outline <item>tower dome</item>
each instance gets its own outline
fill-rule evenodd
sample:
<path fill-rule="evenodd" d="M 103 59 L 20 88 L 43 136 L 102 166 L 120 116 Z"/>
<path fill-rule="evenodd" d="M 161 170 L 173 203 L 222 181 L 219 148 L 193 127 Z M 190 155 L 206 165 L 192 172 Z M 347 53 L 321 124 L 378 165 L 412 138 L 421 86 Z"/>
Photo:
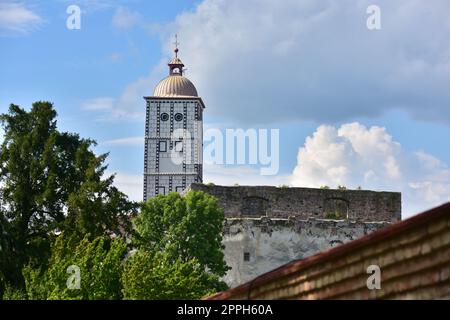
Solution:
<path fill-rule="evenodd" d="M 191 81 L 185 77 L 181 75 L 169 75 L 169 76 L 160 81 L 154 90 L 153 96 L 158 97 L 198 97 L 197 91 L 195 87 Z"/>
<path fill-rule="evenodd" d="M 178 49 L 177 47 L 174 51 L 176 56 L 168 63 L 169 69 L 169 75 L 158 83 L 154 90 L 153 96 L 158 97 L 198 97 L 198 94 L 196 88 L 190 80 L 183 76 L 183 69 L 184 65 L 181 60 L 177 57 Z"/>

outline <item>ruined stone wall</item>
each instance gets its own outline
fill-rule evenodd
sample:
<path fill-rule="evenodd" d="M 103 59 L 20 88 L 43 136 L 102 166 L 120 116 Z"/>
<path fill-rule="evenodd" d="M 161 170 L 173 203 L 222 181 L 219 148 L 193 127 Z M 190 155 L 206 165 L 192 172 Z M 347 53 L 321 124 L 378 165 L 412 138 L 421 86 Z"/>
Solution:
<path fill-rule="evenodd" d="M 216 294 L 213 299 L 361 299 L 450 299 L 450 202 L 406 220 L 387 227 L 370 235 L 337 247 L 308 259 L 298 260 L 270 272 L 240 287 Z M 368 266 L 379 266 L 381 281 L 379 289 L 369 289 L 367 285 L 369 276 L 375 275 L 374 271 L 368 272 Z"/>
<path fill-rule="evenodd" d="M 216 197 L 227 218 L 224 230 L 225 260 L 232 269 L 223 278 L 230 286 L 234 287 L 293 260 L 305 258 L 314 254 L 363 236 L 401 218 L 401 194 L 393 192 L 378 192 L 362 190 L 344 190 L 301 188 L 282 188 L 267 186 L 223 186 L 192 184 L 189 189 L 204 191 Z"/>
<path fill-rule="evenodd" d="M 228 218 L 224 230 L 225 260 L 231 268 L 223 280 L 232 287 L 246 282 L 262 274 L 287 263 L 293 260 L 304 258 L 355 239 L 387 225 L 388 223 L 375 223 L 353 222 L 346 220 L 330 220 L 314 219 L 302 220 L 298 218 L 284 219 L 256 218 Z"/>
<path fill-rule="evenodd" d="M 401 219 L 401 194 L 396 192 L 379 192 L 363 190 L 344 190 L 284 187 L 260 186 L 223 186 L 207 185 L 194 183 L 189 187 L 193 190 L 201 190 L 215 196 L 220 204 L 224 209 L 227 218 L 238 217 L 257 217 L 266 216 L 272 218 L 287 218 L 293 215 L 302 219 L 313 218 L 330 218 L 347 219 L 355 221 L 386 221 L 393 222 Z"/>

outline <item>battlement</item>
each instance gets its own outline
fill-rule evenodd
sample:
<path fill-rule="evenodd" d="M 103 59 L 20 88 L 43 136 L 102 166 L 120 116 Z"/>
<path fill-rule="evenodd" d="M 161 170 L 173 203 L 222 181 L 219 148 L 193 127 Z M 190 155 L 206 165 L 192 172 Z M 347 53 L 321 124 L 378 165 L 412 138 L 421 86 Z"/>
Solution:
<path fill-rule="evenodd" d="M 347 190 L 265 186 L 221 186 L 192 183 L 189 189 L 203 191 L 216 197 L 219 203 L 224 209 L 226 218 L 247 217 L 254 217 L 285 218 L 294 217 L 302 219 L 314 218 L 319 219 L 346 219 L 354 221 L 380 221 L 393 222 L 401 219 L 401 192 L 379 192 L 367 190 Z"/>

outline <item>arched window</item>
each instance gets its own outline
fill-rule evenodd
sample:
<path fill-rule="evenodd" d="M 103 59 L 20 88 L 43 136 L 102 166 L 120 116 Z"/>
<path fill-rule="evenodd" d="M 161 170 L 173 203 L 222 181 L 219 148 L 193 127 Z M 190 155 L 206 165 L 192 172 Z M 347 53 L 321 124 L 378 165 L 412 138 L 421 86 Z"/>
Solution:
<path fill-rule="evenodd" d="M 268 205 L 268 200 L 264 198 L 255 196 L 248 196 L 250 197 L 245 197 L 243 200 L 242 207 L 241 209 L 242 215 L 259 216 L 265 216 Z"/>
<path fill-rule="evenodd" d="M 325 201 L 325 209 L 324 207 L 325 218 L 336 219 L 348 219 L 349 217 L 349 202 L 348 200 L 343 198 L 334 197 L 332 198 L 327 198 Z"/>

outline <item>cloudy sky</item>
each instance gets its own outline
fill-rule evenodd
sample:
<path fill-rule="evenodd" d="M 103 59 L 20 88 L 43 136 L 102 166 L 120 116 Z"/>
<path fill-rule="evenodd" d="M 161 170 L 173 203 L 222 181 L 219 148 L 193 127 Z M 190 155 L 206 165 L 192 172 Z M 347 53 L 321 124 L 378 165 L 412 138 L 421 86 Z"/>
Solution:
<path fill-rule="evenodd" d="M 450 3 L 446 0 L 347 1 L 343 0 L 213 0 L 129 1 L 87 0 L 20 1 L 0 0 L 0 112 L 5 112 L 11 102 L 27 108 L 36 100 L 53 101 L 59 114 L 58 126 L 63 130 L 74 131 L 99 141 L 98 152 L 110 152 L 109 171 L 117 174 L 116 183 L 135 200 L 142 200 L 143 140 L 145 106 L 142 96 L 151 95 L 157 82 L 167 74 L 166 64 L 172 55 L 174 33 L 179 34 L 180 56 L 187 68 L 186 75 L 194 83 L 207 106 L 204 122 L 205 128 L 280 129 L 280 170 L 276 176 L 261 176 L 257 165 L 205 165 L 204 179 L 219 184 L 263 184 L 319 187 L 323 185 L 403 192 L 403 218 L 450 200 Z M 78 5 L 81 9 L 81 30 L 69 30 L 66 25 L 69 5 Z M 371 4 L 381 9 L 381 30 L 368 30 L 366 21 L 370 15 L 366 11 Z"/>

